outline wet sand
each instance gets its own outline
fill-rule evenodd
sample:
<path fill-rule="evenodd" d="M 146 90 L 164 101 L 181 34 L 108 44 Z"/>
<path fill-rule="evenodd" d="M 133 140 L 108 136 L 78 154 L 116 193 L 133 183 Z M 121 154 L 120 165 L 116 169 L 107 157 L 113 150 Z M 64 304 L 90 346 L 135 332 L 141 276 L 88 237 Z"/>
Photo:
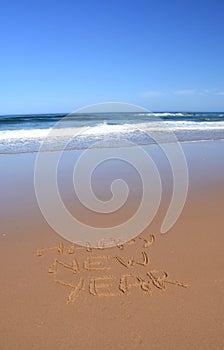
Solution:
<path fill-rule="evenodd" d="M 164 186 L 164 192 L 161 205 L 157 215 L 149 227 L 134 240 L 113 248 L 98 250 L 75 246 L 63 239 L 50 228 L 41 214 L 35 198 L 33 182 L 33 163 L 36 154 L 24 155 L 0 155 L 1 180 L 0 245 L 1 282 L 0 299 L 0 346 L 1 350 L 18 349 L 84 349 L 90 346 L 94 349 L 201 349 L 224 349 L 224 297 L 223 215 L 224 195 L 224 164 L 223 159 L 224 141 L 209 141 L 183 144 L 189 170 L 189 192 L 183 212 L 176 223 L 166 235 L 160 234 L 160 226 L 170 200 L 172 179 L 165 159 L 155 146 L 151 146 L 149 152 L 155 158 Z M 65 203 L 85 221 L 85 214 L 71 195 L 69 187 L 69 172 L 62 172 L 60 177 Z M 139 188 L 134 186 L 127 207 L 111 221 L 119 223 L 122 219 L 131 216 L 139 203 Z M 96 226 L 106 226 L 107 217 L 94 216 L 90 218 Z M 71 159 L 78 152 L 67 152 L 65 163 L 68 169 L 73 163 Z M 103 181 L 107 182 L 105 176 L 101 175 L 99 194 L 106 198 L 108 194 L 101 189 Z M 134 181 L 129 172 L 130 184 Z"/>

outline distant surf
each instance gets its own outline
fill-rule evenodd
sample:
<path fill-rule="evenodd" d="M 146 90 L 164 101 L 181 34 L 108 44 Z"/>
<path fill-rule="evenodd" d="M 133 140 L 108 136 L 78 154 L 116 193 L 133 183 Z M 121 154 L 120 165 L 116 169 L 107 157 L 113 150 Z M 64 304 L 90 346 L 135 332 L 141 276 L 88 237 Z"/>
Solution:
<path fill-rule="evenodd" d="M 124 139 L 128 140 L 139 145 L 145 145 L 154 143 L 153 134 L 171 132 L 175 134 L 178 141 L 191 141 L 217 139 L 224 139 L 224 113 L 201 113 L 173 112 L 159 112 L 155 113 L 102 113 L 76 114 L 70 115 L 68 119 L 65 114 L 17 115 L 5 115 L 0 116 L 0 153 L 9 153 L 38 152 L 44 141 L 47 150 L 59 150 L 62 144 L 67 143 L 66 149 L 84 149 L 89 147 L 93 147 L 96 142 L 106 140 L 108 147 L 116 147 L 119 140 Z M 162 142 L 167 142 L 165 137 Z"/>

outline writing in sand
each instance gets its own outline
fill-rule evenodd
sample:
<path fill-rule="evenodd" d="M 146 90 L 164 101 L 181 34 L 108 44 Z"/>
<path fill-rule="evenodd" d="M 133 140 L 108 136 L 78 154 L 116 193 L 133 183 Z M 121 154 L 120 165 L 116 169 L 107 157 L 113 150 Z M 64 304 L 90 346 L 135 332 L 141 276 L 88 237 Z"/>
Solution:
<path fill-rule="evenodd" d="M 151 248 L 155 241 L 155 235 L 150 235 L 147 239 L 140 236 L 124 244 L 117 244 L 115 248 L 103 248 L 93 249 L 87 245 L 85 247 L 77 244 L 71 244 L 67 246 L 62 241 L 56 246 L 37 249 L 36 254 L 37 257 L 50 257 L 48 269 L 48 273 L 54 277 L 54 281 L 59 285 L 70 289 L 66 302 L 73 303 L 79 296 L 83 292 L 88 292 L 91 296 L 106 297 L 114 297 L 120 295 L 129 295 L 134 289 L 143 292 L 144 294 L 151 295 L 153 289 L 165 291 L 168 284 L 186 288 L 188 286 L 181 282 L 170 279 L 167 272 L 162 270 L 150 269 L 150 262 L 149 253 Z"/>

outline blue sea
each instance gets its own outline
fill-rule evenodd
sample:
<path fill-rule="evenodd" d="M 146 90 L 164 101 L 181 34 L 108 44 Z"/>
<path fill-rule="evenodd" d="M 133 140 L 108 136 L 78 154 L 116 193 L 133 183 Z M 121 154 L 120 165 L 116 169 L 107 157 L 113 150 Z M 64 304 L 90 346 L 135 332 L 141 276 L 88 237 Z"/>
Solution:
<path fill-rule="evenodd" d="M 65 114 L 44 114 L 22 115 L 0 115 L 0 153 L 15 153 L 38 152 L 43 144 L 45 145 L 44 150 L 60 150 L 66 143 L 66 149 L 75 149 L 80 150 L 92 147 L 100 141 L 106 141 L 108 147 L 114 147 L 119 146 L 120 140 L 127 140 L 139 145 L 146 145 L 155 143 L 155 134 L 163 135 L 162 142 L 169 142 L 170 138 L 165 136 L 171 133 L 181 142 L 224 139 L 224 112 L 214 113 L 160 112 L 152 113 L 145 112 L 141 113 L 87 113 L 73 114 L 68 116 Z"/>

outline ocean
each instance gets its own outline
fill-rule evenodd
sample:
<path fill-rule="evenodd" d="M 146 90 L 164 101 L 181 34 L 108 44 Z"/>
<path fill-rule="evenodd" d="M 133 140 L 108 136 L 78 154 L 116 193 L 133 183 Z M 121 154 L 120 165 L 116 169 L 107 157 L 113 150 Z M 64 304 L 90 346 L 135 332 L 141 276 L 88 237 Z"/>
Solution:
<path fill-rule="evenodd" d="M 47 151 L 51 151 L 63 149 L 75 149 L 80 150 L 99 145 L 102 140 L 107 147 L 119 147 L 120 141 L 127 140 L 135 144 L 142 145 L 146 145 L 155 143 L 159 135 L 161 142 L 170 142 L 174 140 L 182 142 L 224 139 L 224 113 L 210 113 L 164 112 L 148 113 L 87 113 L 73 114 L 68 116 L 65 114 L 44 114 L 22 115 L 0 115 L 0 153 L 15 153 L 38 152 L 43 144 L 42 150 Z M 174 137 L 170 138 L 171 133 Z"/>

